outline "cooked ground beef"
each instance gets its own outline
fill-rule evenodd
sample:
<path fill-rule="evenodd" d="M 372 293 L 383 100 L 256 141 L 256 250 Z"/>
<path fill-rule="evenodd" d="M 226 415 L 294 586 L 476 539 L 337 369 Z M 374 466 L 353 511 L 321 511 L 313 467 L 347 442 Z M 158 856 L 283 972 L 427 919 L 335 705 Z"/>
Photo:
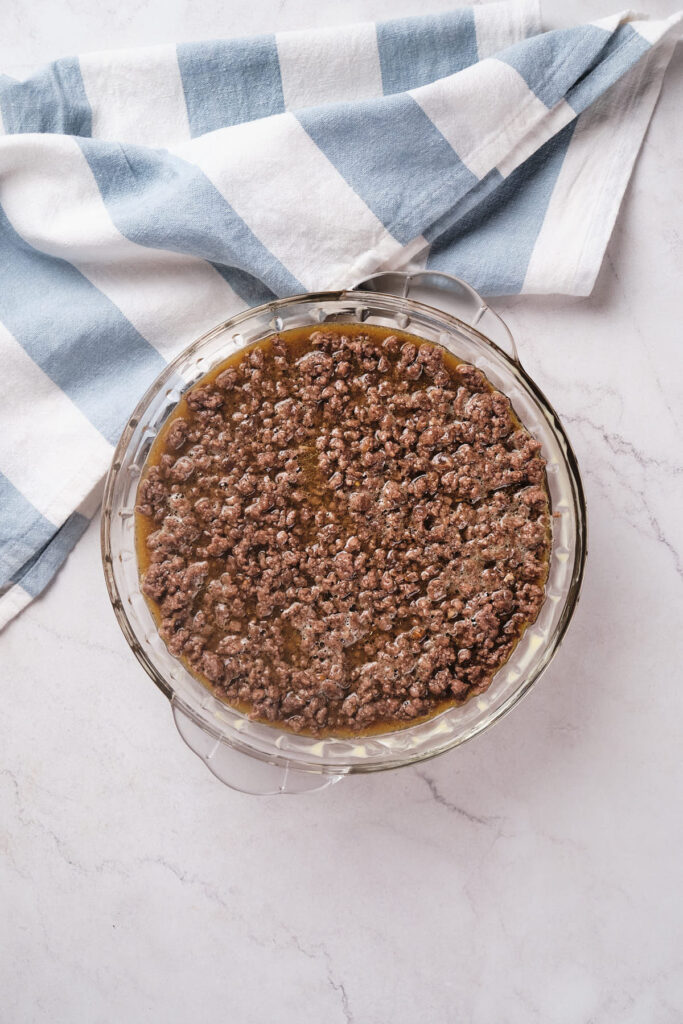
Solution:
<path fill-rule="evenodd" d="M 519 424 L 506 397 L 494 389 L 479 370 L 456 359 L 440 347 L 376 327 L 334 325 L 323 330 L 302 329 L 266 339 L 228 361 L 189 390 L 164 427 L 148 459 L 138 493 L 137 524 L 142 590 L 154 608 L 165 645 L 223 700 L 264 721 L 317 735 L 397 728 L 485 690 L 542 606 L 549 553 L 549 501 L 539 443 Z"/>

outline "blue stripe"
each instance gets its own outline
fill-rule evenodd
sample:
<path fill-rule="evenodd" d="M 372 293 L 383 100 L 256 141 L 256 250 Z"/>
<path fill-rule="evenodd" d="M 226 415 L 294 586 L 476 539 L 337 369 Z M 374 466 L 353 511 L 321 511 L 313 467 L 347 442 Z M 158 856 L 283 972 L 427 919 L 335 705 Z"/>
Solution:
<path fill-rule="evenodd" d="M 464 166 L 451 146 L 411 96 L 403 94 L 377 100 L 322 106 L 298 112 L 297 116 L 306 131 L 341 174 L 400 243 L 406 244 L 420 234 L 477 183 L 478 179 Z"/>
<path fill-rule="evenodd" d="M 631 25 L 626 24 L 619 27 L 603 50 L 599 64 L 595 67 L 572 88 L 568 92 L 566 98 L 572 109 L 579 113 L 588 107 L 638 61 L 651 47 L 649 43 L 633 29 Z"/>
<path fill-rule="evenodd" d="M 177 45 L 177 55 L 184 91 L 191 133 L 195 137 L 214 130 L 283 112 L 285 108 L 275 36 L 268 35 L 251 38 L 182 44 Z"/>
<path fill-rule="evenodd" d="M 489 193 L 479 204 L 433 244 L 428 261 L 429 269 L 441 270 L 461 276 L 479 290 L 488 295 L 514 294 L 521 291 L 531 255 L 576 124 L 572 122 L 491 191 L 495 178 L 489 178 Z"/>
<path fill-rule="evenodd" d="M 419 87 L 457 72 L 477 62 L 478 57 L 475 22 L 472 8 L 465 8 L 434 15 L 403 18 L 376 24 L 377 40 L 384 94 L 388 95 Z"/>
<path fill-rule="evenodd" d="M 459 223 L 493 191 L 498 188 L 504 179 L 498 170 L 494 168 L 468 192 L 465 196 L 446 211 L 444 215 L 432 224 L 424 233 L 424 237 L 429 243 L 433 243 L 444 235 L 455 225 Z"/>
<path fill-rule="evenodd" d="M 24 82 L 17 82 L 5 76 L 0 76 L 0 109 L 6 133 L 54 133 L 81 136 L 92 136 L 92 114 L 83 83 L 78 58 L 66 58 L 49 65 Z"/>
<path fill-rule="evenodd" d="M 4 475 L 0 474 L 0 588 L 8 583 L 16 572 L 49 541 L 56 529 L 14 486 Z"/>
<path fill-rule="evenodd" d="M 165 365 L 161 356 L 136 330 L 117 307 L 68 262 L 43 254 L 29 245 L 14 229 L 0 207 L 0 319 L 29 355 L 72 400 L 110 442 L 115 442 L 134 402 Z"/>
<path fill-rule="evenodd" d="M 249 302 L 256 291 L 260 293 L 259 301 L 266 301 L 271 292 L 281 296 L 305 291 L 302 285 L 257 238 L 199 168 L 165 151 L 135 146 L 125 146 L 93 140 L 82 140 L 81 145 L 113 222 L 122 234 L 141 245 L 198 256 L 217 265 L 236 292 Z M 258 289 L 253 278 L 264 283 L 267 289 Z M 243 273 L 232 274 L 231 267 Z"/>
<path fill-rule="evenodd" d="M 223 277 L 237 295 L 249 306 L 257 306 L 269 302 L 276 297 L 276 293 L 269 288 L 261 281 L 252 275 L 238 268 L 226 266 L 210 261 L 215 270 Z M 296 283 L 295 291 L 304 290 L 302 285 Z"/>
<path fill-rule="evenodd" d="M 55 575 L 89 524 L 89 520 L 79 513 L 73 513 L 66 521 L 60 529 L 56 531 L 48 543 L 31 558 L 12 578 L 12 583 L 19 583 L 34 599 L 42 592 Z"/>
<path fill-rule="evenodd" d="M 520 42 L 496 54 L 496 58 L 515 68 L 538 98 L 550 109 L 563 98 L 567 92 L 600 58 L 602 51 L 610 39 L 610 32 L 595 26 L 585 25 L 578 27 L 548 32 Z"/>

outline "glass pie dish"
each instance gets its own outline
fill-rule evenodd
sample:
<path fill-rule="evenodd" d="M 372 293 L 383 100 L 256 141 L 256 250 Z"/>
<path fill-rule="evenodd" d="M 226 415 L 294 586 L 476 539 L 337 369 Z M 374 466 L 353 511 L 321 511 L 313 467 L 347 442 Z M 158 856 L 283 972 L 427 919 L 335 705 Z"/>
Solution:
<path fill-rule="evenodd" d="M 550 662 L 563 637 L 578 600 L 586 553 L 586 510 L 577 462 L 558 416 L 520 363 L 515 343 L 506 325 L 468 284 L 450 275 L 422 271 L 374 275 L 357 290 L 307 294 L 273 301 L 245 311 L 212 329 L 187 348 L 164 370 L 137 405 L 119 440 L 105 486 L 102 519 L 102 554 L 107 587 L 117 619 L 134 654 L 169 701 L 181 737 L 219 779 L 236 790 L 256 794 L 297 793 L 323 788 L 353 773 L 393 769 L 436 756 L 472 738 L 502 717 L 527 693 Z M 135 506 L 138 483 L 153 441 L 185 391 L 218 364 L 242 348 L 273 333 L 304 326 L 316 327 L 329 322 L 375 324 L 409 333 L 441 345 L 483 371 L 493 385 L 508 396 L 520 421 L 542 445 L 551 500 L 552 534 L 548 577 L 543 605 L 536 621 L 526 629 L 515 649 L 484 692 L 425 721 L 393 731 L 348 737 L 313 737 L 251 719 L 218 699 L 165 647 L 140 585 L 135 539 Z M 499 338 L 500 344 L 480 330 L 486 318 Z M 463 301 L 475 311 L 469 319 L 460 310 Z M 456 305 L 458 315 L 435 306 Z"/>

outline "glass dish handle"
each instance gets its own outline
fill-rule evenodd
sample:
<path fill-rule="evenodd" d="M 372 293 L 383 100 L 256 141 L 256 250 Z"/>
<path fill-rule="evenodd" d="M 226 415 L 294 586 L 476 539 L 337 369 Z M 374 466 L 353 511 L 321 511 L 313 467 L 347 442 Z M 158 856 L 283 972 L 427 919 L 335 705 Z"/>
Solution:
<path fill-rule="evenodd" d="M 176 726 L 184 742 L 207 766 L 214 776 L 229 787 L 240 792 L 255 795 L 297 794 L 323 789 L 339 781 L 345 776 L 304 771 L 288 766 L 273 765 L 241 752 L 224 741 L 217 739 L 208 733 L 184 710 L 179 701 L 174 698 L 172 702 L 172 711 Z"/>
<path fill-rule="evenodd" d="M 475 329 L 487 317 L 494 321 L 501 336 L 500 348 L 505 347 L 514 363 L 521 368 L 521 363 L 515 340 L 508 326 L 500 316 L 468 282 L 454 275 L 442 271 L 419 270 L 417 271 L 381 271 L 372 275 L 356 286 L 355 290 L 388 292 L 406 298 L 412 298 L 438 309 L 442 312 L 451 313 L 451 309 L 443 307 L 443 298 L 452 300 L 456 299 L 462 301 L 463 293 L 467 303 L 474 306 L 474 312 L 467 321 L 458 313 L 452 313 Z"/>

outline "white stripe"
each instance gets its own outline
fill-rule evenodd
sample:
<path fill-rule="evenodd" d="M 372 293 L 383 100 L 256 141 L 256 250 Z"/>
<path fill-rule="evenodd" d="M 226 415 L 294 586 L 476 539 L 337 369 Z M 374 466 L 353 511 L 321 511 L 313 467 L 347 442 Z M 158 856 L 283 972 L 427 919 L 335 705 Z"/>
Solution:
<path fill-rule="evenodd" d="M 286 108 L 293 109 L 339 101 L 353 101 L 383 96 L 381 71 L 375 26 L 372 22 L 313 30 L 279 33 L 276 38 L 285 104 Z"/>
<path fill-rule="evenodd" d="M 405 255 L 400 245 L 316 145 L 293 114 L 286 113 L 224 129 L 202 136 L 175 150 L 184 158 L 197 164 L 259 239 L 309 290 L 349 286 L 387 261 Z M 426 244 L 422 238 L 411 243 L 410 252 L 416 251 Z M 268 202 L 268 190 L 275 197 L 273 203 Z M 294 215 L 283 216 L 283 211 L 294 211 Z"/>
<path fill-rule="evenodd" d="M 683 20 L 683 11 L 678 11 L 667 18 L 656 20 L 650 20 L 647 14 L 626 11 L 619 14 L 609 16 L 589 22 L 589 24 L 602 29 L 613 34 L 621 26 L 628 24 L 637 33 L 652 46 L 664 37 L 676 26 L 680 25 Z"/>
<path fill-rule="evenodd" d="M 625 24 L 633 15 L 628 12 L 621 12 L 588 22 L 590 26 L 598 27 L 611 34 L 614 33 L 619 26 Z"/>
<path fill-rule="evenodd" d="M 13 584 L 0 598 L 0 630 L 13 618 L 17 616 L 34 598 L 18 584 Z"/>
<path fill-rule="evenodd" d="M 542 146 L 576 118 L 576 113 L 566 101 L 561 100 L 553 109 L 547 110 L 543 118 L 537 123 L 533 123 L 529 130 L 509 152 L 498 162 L 497 169 L 505 177 L 527 160 Z"/>
<path fill-rule="evenodd" d="M 558 130 L 558 122 L 567 123 L 576 115 L 564 101 L 551 111 L 529 88 L 522 76 L 508 64 L 493 58 L 488 58 L 455 74 L 411 91 L 413 97 L 451 145 L 467 168 L 480 179 L 497 166 L 505 175 L 524 158 L 520 155 L 527 150 L 532 138 L 546 140 Z"/>
<path fill-rule="evenodd" d="M 427 269 L 427 263 L 431 249 L 431 245 L 427 245 L 417 253 L 401 268 L 409 272 L 415 272 Z"/>
<path fill-rule="evenodd" d="M 540 0 L 522 0 L 516 3 L 505 2 L 477 4 L 472 9 L 474 17 L 479 61 L 491 56 L 524 39 L 541 31 Z"/>
<path fill-rule="evenodd" d="M 100 504 L 101 504 L 104 488 L 105 479 L 100 479 L 74 510 L 87 519 L 92 519 Z"/>
<path fill-rule="evenodd" d="M 593 288 L 629 177 L 660 90 L 664 73 L 677 42 L 672 37 L 654 49 L 580 116 L 562 165 L 527 270 L 522 292 L 588 295 Z"/>
<path fill-rule="evenodd" d="M 60 526 L 92 489 L 93 482 L 106 471 L 113 449 L 64 392 L 37 366 L 3 324 L 0 324 L 0 407 L 2 411 L 2 444 L 0 448 L 0 470 L 42 515 L 56 526 Z"/>
<path fill-rule="evenodd" d="M 0 149 L 0 200 L 15 229 L 37 250 L 68 260 L 120 309 L 137 330 L 167 359 L 210 327 L 245 308 L 245 304 L 214 268 L 201 259 L 136 244 L 122 236 L 112 222 L 93 175 L 76 140 L 65 136 L 36 136 L 18 135 L 8 137 Z"/>
<path fill-rule="evenodd" d="M 92 112 L 92 136 L 124 143 L 161 147 L 190 138 L 190 130 L 183 88 L 174 45 L 128 50 L 90 53 L 79 56 L 82 79 Z"/>
<path fill-rule="evenodd" d="M 630 21 L 631 27 L 644 39 L 652 45 L 656 43 L 674 27 L 680 24 L 683 20 L 683 12 L 677 12 L 666 19 L 658 21 L 634 20 Z M 632 15 L 633 19 L 639 16 Z"/>

